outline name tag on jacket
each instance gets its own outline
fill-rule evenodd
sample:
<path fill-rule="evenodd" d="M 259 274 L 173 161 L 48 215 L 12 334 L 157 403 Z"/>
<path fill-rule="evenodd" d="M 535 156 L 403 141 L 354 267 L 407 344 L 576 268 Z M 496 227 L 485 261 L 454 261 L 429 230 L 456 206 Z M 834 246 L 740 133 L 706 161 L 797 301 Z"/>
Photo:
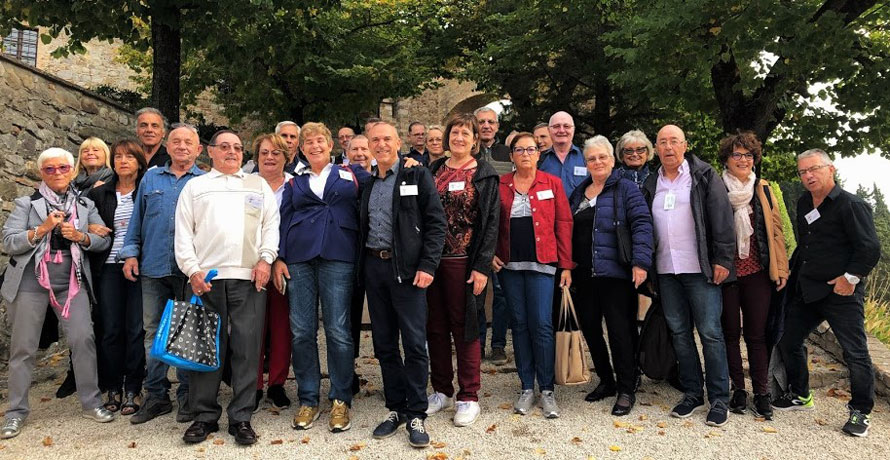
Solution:
<path fill-rule="evenodd" d="M 577 176 L 585 176 L 587 175 L 587 171 L 585 167 L 581 166 L 575 166 L 574 169 L 574 175 Z"/>
<path fill-rule="evenodd" d="M 547 189 L 547 190 L 538 191 L 536 195 L 539 200 L 543 200 L 552 199 L 554 198 L 554 194 L 552 190 L 551 189 Z"/>
<path fill-rule="evenodd" d="M 418 185 L 400 185 L 400 196 L 418 196 Z"/>
<path fill-rule="evenodd" d="M 353 179 L 353 175 L 352 173 L 348 171 L 340 170 L 339 173 L 340 178 L 346 180 L 352 181 Z"/>

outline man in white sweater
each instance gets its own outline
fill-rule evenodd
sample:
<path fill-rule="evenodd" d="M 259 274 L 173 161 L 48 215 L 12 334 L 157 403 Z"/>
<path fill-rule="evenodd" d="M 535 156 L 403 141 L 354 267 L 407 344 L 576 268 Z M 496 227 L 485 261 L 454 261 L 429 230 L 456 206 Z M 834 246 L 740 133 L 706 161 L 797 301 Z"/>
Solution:
<path fill-rule="evenodd" d="M 226 349 L 231 351 L 233 397 L 227 409 L 230 433 L 239 444 L 249 445 L 256 442 L 257 437 L 250 424 L 254 403 L 259 351 L 265 311 L 265 286 L 270 277 L 271 263 L 276 259 L 279 242 L 279 213 L 274 192 L 260 176 L 245 173 L 240 169 L 244 145 L 235 133 L 224 130 L 214 135 L 207 149 L 214 166 L 210 172 L 189 182 L 183 189 L 177 204 L 175 220 L 175 255 L 178 266 L 188 277 L 193 292 L 201 296 L 205 307 L 220 314 L 220 339 L 221 361 L 226 359 Z M 209 434 L 219 430 L 218 421 L 222 410 L 217 399 L 222 373 L 222 369 L 212 372 L 190 372 L 189 403 L 195 414 L 195 420 L 182 437 L 188 443 L 197 443 L 205 440 Z M 203 281 L 209 269 L 218 269 L 218 276 L 211 283 Z"/>

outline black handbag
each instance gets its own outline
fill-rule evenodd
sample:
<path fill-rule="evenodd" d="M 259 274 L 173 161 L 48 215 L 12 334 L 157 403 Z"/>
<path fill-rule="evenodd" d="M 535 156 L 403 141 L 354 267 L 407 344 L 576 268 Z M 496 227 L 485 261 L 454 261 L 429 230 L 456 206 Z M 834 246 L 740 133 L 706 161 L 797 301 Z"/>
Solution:
<path fill-rule="evenodd" d="M 613 221 L 617 242 L 618 261 L 622 266 L 630 267 L 633 261 L 632 248 L 632 239 L 627 224 L 621 225 L 619 221 L 617 212 L 618 206 L 618 200 L 617 196 L 619 191 L 617 182 L 613 194 Z"/>

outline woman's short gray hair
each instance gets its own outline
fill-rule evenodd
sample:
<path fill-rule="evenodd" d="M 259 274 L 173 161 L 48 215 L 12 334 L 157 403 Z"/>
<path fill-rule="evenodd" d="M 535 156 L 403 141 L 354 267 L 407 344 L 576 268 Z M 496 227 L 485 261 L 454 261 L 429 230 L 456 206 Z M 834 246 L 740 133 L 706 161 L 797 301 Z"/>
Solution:
<path fill-rule="evenodd" d="M 833 165 L 833 162 L 830 156 L 822 149 L 814 148 L 815 149 L 810 149 L 803 152 L 797 156 L 797 160 L 801 160 L 806 158 L 815 156 L 821 158 L 824 164 L 829 165 Z"/>
<path fill-rule="evenodd" d="M 616 144 L 617 158 L 619 162 L 624 163 L 623 156 L 623 150 L 625 146 L 630 143 L 642 143 L 647 149 L 647 161 L 651 161 L 654 156 L 654 148 L 652 143 L 643 131 L 639 130 L 631 130 L 622 135 Z"/>
<path fill-rule="evenodd" d="M 614 156 L 614 150 L 612 145 L 607 138 L 601 135 L 596 135 L 586 140 L 583 147 L 583 152 L 586 153 L 589 149 L 597 147 L 604 147 L 609 154 Z"/>
<path fill-rule="evenodd" d="M 42 169 L 43 165 L 47 160 L 59 158 L 65 159 L 70 166 L 74 167 L 74 158 L 73 154 L 66 150 L 61 148 L 54 147 L 45 150 L 41 152 L 37 159 L 37 165 L 38 169 Z"/>

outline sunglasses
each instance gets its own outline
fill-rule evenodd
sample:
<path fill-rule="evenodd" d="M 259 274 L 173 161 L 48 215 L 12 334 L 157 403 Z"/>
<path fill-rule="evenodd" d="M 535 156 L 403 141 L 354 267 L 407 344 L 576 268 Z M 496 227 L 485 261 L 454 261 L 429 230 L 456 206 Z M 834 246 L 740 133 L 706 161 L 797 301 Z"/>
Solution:
<path fill-rule="evenodd" d="M 73 166 L 67 165 L 61 165 L 57 167 L 55 166 L 49 166 L 42 168 L 43 173 L 47 175 L 66 174 L 70 172 Z"/>

